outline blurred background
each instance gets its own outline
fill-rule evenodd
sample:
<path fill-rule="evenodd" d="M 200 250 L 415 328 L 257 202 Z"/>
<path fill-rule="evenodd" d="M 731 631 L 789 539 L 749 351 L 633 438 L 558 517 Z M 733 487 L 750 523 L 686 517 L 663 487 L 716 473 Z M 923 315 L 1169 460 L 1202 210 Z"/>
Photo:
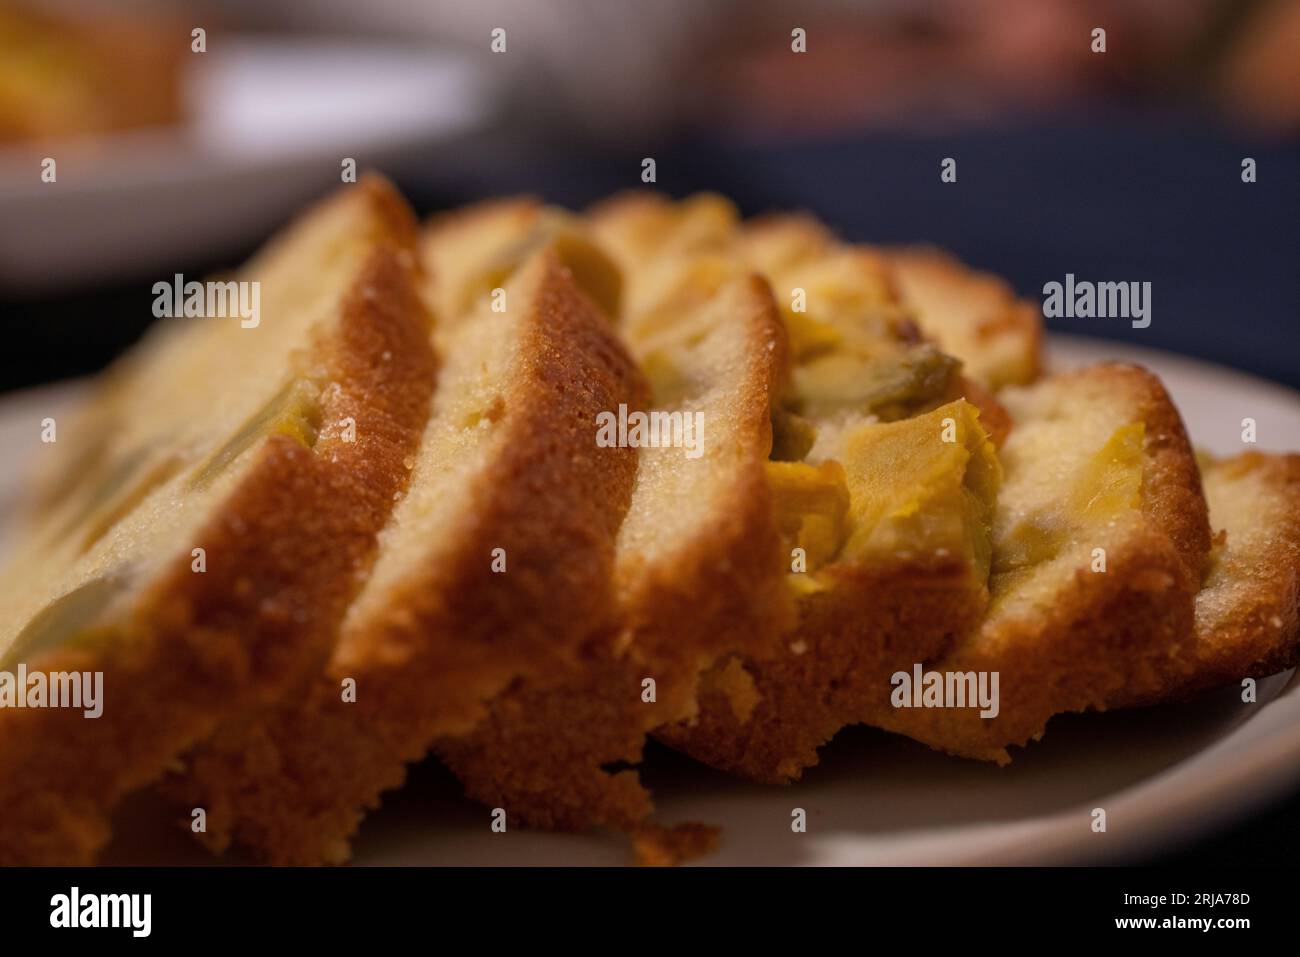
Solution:
<path fill-rule="evenodd" d="M 345 157 L 392 175 L 422 214 L 498 193 L 530 192 L 578 208 L 619 189 L 640 187 L 644 157 L 656 160 L 656 188 L 677 196 L 706 188 L 726 193 L 748 214 L 786 208 L 809 208 L 851 240 L 940 243 L 974 266 L 1001 274 L 1030 299 L 1062 276 L 1152 282 L 1153 322 L 1141 331 L 1115 320 L 1051 320 L 1050 329 L 1108 337 L 1211 359 L 1300 387 L 1300 281 L 1300 0 L 391 0 L 223 0 L 219 3 L 0 1 L 0 392 L 94 372 L 137 338 L 151 321 L 152 283 L 180 271 L 190 277 L 235 265 L 303 202 L 336 186 Z M 1291 863 L 1300 855 L 1299 802 L 1238 830 L 1186 848 L 1182 858 Z M 944 158 L 957 161 L 956 183 L 939 179 Z M 57 181 L 42 180 L 46 158 L 57 160 Z M 1245 159 L 1254 160 L 1257 183 L 1241 179 Z"/>
<path fill-rule="evenodd" d="M 50 0 L 0 0 L 0 311 L 6 334 L 0 390 L 94 371 L 141 333 L 150 318 L 146 297 L 153 280 L 234 265 L 301 203 L 337 184 L 343 156 L 393 175 L 423 213 L 491 194 L 525 191 L 578 207 L 617 189 L 639 186 L 643 157 L 656 159 L 657 188 L 676 195 L 714 188 L 734 198 L 745 213 L 806 206 L 854 240 L 935 242 L 1038 299 L 1043 283 L 1065 275 L 1153 282 L 1154 320 L 1145 331 L 1102 320 L 1053 320 L 1054 329 L 1116 337 L 1214 359 L 1300 387 L 1300 350 L 1293 346 L 1300 299 L 1294 264 L 1300 241 L 1300 0 L 656 0 L 652 3 L 567 0 L 224 0 L 219 3 Z M 59 186 L 42 182 L 40 161 L 56 158 Z M 944 157 L 957 160 L 957 183 L 939 181 Z M 1241 182 L 1245 157 L 1256 161 L 1258 183 Z M 1095 28 L 1105 29 L 1105 53 L 1093 53 Z M 794 30 L 804 30 L 806 53 L 792 52 Z"/>

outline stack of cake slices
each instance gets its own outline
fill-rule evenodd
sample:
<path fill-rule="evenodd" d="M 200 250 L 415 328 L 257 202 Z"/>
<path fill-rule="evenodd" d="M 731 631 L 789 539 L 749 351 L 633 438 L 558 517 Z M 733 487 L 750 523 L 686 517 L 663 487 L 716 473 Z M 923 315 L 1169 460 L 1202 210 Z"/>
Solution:
<path fill-rule="evenodd" d="M 610 828 L 627 835 L 641 862 L 670 863 L 709 851 L 719 834 L 706 823 L 659 821 L 637 768 L 650 736 L 708 765 L 760 782 L 794 782 L 842 727 L 866 722 L 962 757 L 1006 763 L 1062 713 L 1158 703 L 1288 669 L 1300 654 L 1300 457 L 1251 453 L 1220 461 L 1195 456 L 1177 409 L 1151 372 L 1119 363 L 1044 375 L 1039 313 L 1002 283 L 936 250 L 849 246 L 806 213 L 743 220 L 725 198 L 624 194 L 577 215 L 524 197 L 492 201 L 437 216 L 421 229 L 390 184 L 372 175 L 318 204 L 234 277 L 260 286 L 260 321 L 170 318 L 106 373 L 38 457 L 0 597 L 0 673 L 101 680 L 98 718 L 73 708 L 0 706 L 0 864 L 90 863 L 109 841 L 114 808 L 142 788 L 162 794 L 207 847 L 281 864 L 344 863 L 363 818 L 429 753 L 446 763 L 472 797 L 524 824 L 553 829 Z"/>

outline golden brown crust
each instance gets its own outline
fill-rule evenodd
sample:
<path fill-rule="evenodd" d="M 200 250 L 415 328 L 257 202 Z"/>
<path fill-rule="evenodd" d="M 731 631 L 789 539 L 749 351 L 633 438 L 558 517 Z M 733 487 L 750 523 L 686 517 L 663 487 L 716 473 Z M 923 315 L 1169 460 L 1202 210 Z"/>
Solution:
<path fill-rule="evenodd" d="M 1090 368 L 1055 378 L 1065 388 L 1085 377 L 1114 394 L 1125 396 L 1145 428 L 1141 521 L 1112 542 L 1099 535 L 1097 543 L 1106 549 L 1106 573 L 1093 573 L 1086 565 L 1075 569 L 1072 580 L 1034 613 L 991 617 L 980 630 L 926 670 L 1000 673 L 1000 712 L 995 718 L 981 719 L 977 709 L 938 708 L 884 709 L 869 722 L 913 737 L 939 749 L 964 756 L 1007 763 L 1009 745 L 1023 745 L 1040 735 L 1051 716 L 1069 711 L 1104 710 L 1164 686 L 1171 669 L 1189 652 L 1194 599 L 1209 542 L 1208 522 L 1196 464 L 1178 414 L 1159 380 L 1141 367 L 1114 364 Z"/>
<path fill-rule="evenodd" d="M 0 710 L 0 864 L 87 864 L 108 838 L 107 814 L 124 794 L 158 777 L 175 755 L 207 734 L 221 721 L 280 693 L 327 653 L 331 634 L 354 587 L 355 565 L 365 558 L 407 472 L 402 465 L 423 425 L 432 373 L 427 316 L 417 293 L 417 272 L 406 232 L 392 228 L 378 243 L 342 303 L 334 338 L 316 345 L 337 389 L 324 396 L 326 421 L 352 416 L 359 424 L 356 443 L 322 435 L 313 452 L 282 436 L 269 438 L 237 488 L 215 511 L 200 536 L 209 558 L 206 574 L 192 574 L 188 544 L 165 574 L 152 583 L 132 616 L 92 650 L 67 650 L 28 663 L 33 669 L 103 671 L 106 702 L 101 718 L 86 721 L 76 710 Z M 364 192 L 334 201 L 367 203 L 397 223 L 402 220 L 401 202 L 386 183 L 372 178 L 351 188 Z"/>
<path fill-rule="evenodd" d="M 381 616 L 349 635 L 348 661 L 336 660 L 299 700 L 259 716 L 253 724 L 231 728 L 197 754 L 174 789 L 208 809 L 207 845 L 220 851 L 234 839 L 273 863 L 308 864 L 342 861 L 365 809 L 377 806 L 381 792 L 402 783 L 406 763 L 422 757 L 438 734 L 471 727 L 490 698 L 521 675 L 554 680 L 609 623 L 613 598 L 610 578 L 615 536 L 632 491 L 635 451 L 595 446 L 595 416 L 623 402 L 638 402 L 643 388 L 638 373 L 612 335 L 607 321 L 547 252 L 521 331 L 523 368 L 507 393 L 498 425 L 505 438 L 473 488 L 474 502 L 451 552 L 412 574 Z M 492 549 L 505 548 L 509 571 L 500 575 L 491 570 Z M 340 687 L 346 677 L 358 683 L 355 704 L 341 702 Z"/>
<path fill-rule="evenodd" d="M 1038 738 L 1052 715 L 1073 711 L 1104 710 L 1131 688 L 1148 687 L 1159 682 L 1171 662 L 1185 647 L 1192 620 L 1190 588 L 1181 561 L 1166 536 L 1144 533 L 1107 552 L 1108 575 L 1097 575 L 1080 568 L 1071 588 L 1061 591 L 1048 619 L 1012 621 L 999 628 L 979 632 L 979 639 L 962 644 L 956 652 L 926 666 L 928 672 L 999 672 L 999 714 L 993 719 L 982 719 L 976 709 L 882 709 L 867 721 L 871 724 L 902 733 L 949 753 L 1006 764 L 1011 758 L 1006 748 Z"/>
<path fill-rule="evenodd" d="M 1232 492 L 1232 485 L 1249 476 L 1257 483 L 1249 505 L 1259 530 L 1266 530 L 1266 541 L 1259 551 L 1239 552 L 1232 542 L 1233 528 L 1228 525 L 1224 578 L 1237 577 L 1246 584 L 1241 597 L 1249 596 L 1249 606 L 1236 598 L 1213 608 L 1213 597 L 1204 590 L 1198 597 L 1197 673 L 1190 683 L 1195 690 L 1244 676 L 1263 677 L 1300 664 L 1300 454 L 1274 455 L 1249 453 L 1212 465 L 1211 518 L 1217 503 Z"/>
<path fill-rule="evenodd" d="M 771 445 L 770 407 L 786 365 L 784 331 L 765 283 L 753 276 L 748 281 L 747 306 L 727 318 L 746 325 L 747 368 L 742 378 L 745 390 L 732 407 L 734 441 L 746 454 L 742 470 L 732 472 L 725 506 L 653 563 L 623 562 L 618 629 L 603 647 L 594 649 L 574 680 L 547 690 L 525 682 L 495 702 L 488 718 L 470 735 L 440 743 L 438 752 L 464 782 L 471 797 L 506 809 L 511 818 L 546 827 L 573 830 L 603 825 L 636 832 L 652 812 L 651 800 L 631 766 L 640 760 L 647 731 L 693 713 L 699 672 L 720 654 L 735 648 L 761 649 L 789 625 L 789 598 L 782 580 L 778 541 L 764 468 Z M 655 679 L 655 701 L 644 700 L 646 678 Z"/>
<path fill-rule="evenodd" d="M 1211 541 L 1208 512 L 1197 461 L 1180 414 L 1159 378 L 1139 365 L 1111 363 L 1084 370 L 1078 374 L 1106 378 L 1133 398 L 1145 427 L 1145 453 L 1149 460 L 1143 476 L 1142 509 L 1151 525 L 1169 537 L 1181 558 L 1190 580 L 1199 582 L 1205 569 Z"/>
<path fill-rule="evenodd" d="M 1191 652 L 1161 688 L 1116 703 L 1143 704 L 1179 699 L 1247 677 L 1264 677 L 1300 664 L 1300 456 L 1248 452 L 1231 459 L 1209 462 L 1203 475 L 1212 523 L 1218 530 L 1211 568 L 1196 599 L 1195 638 Z"/>
<path fill-rule="evenodd" d="M 751 656 L 729 658 L 715 664 L 702 683 L 697 719 L 657 730 L 654 737 L 707 764 L 764 783 L 789 783 L 818 762 L 817 750 L 845 726 L 862 722 L 889 704 L 889 674 L 914 662 L 931 660 L 950 647 L 953 638 L 974 628 L 987 601 L 987 590 L 970 569 L 955 562 L 927 567 L 902 563 L 894 567 L 867 567 L 839 564 L 822 571 L 828 588 L 799 601 L 799 626 L 783 638 L 777 652 L 758 658 Z M 750 676 L 759 699 L 756 705 L 738 704 L 725 676 L 738 665 Z"/>

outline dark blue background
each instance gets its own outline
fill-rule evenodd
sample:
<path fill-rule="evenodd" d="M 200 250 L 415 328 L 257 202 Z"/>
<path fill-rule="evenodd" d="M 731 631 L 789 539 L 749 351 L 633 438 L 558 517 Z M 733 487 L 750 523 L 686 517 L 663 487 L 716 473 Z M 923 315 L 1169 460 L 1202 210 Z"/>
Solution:
<path fill-rule="evenodd" d="M 1252 139 L 1209 124 L 1199 116 L 1106 113 L 1057 125 L 1027 124 L 944 135 L 884 132 L 820 142 L 687 138 L 655 150 L 659 189 L 677 196 L 707 188 L 728 194 L 748 213 L 801 207 L 814 211 L 852 240 L 938 243 L 969 262 L 1007 277 L 1021 293 L 1040 302 L 1042 285 L 1072 272 L 1080 279 L 1152 282 L 1152 326 L 1140 331 L 1117 319 L 1052 320 L 1052 329 L 1109 337 L 1211 359 L 1300 387 L 1300 349 L 1295 345 L 1300 304 L 1296 264 L 1300 243 L 1300 141 Z M 539 143 L 488 137 L 427 157 L 426 174 L 398 178 L 422 214 L 493 194 L 525 192 L 579 207 L 618 190 L 639 187 L 642 152 L 601 151 L 584 142 Z M 95 371 L 140 334 L 152 317 L 141 304 L 152 278 L 135 276 L 116 287 L 42 299 L 0 300 L 7 346 L 0 368 L 0 389 Z M 950 155 L 958 161 L 958 183 L 940 182 L 940 160 Z M 1258 161 L 1258 183 L 1241 182 L 1241 159 L 1249 155 Z M 184 272 L 230 266 L 231 262 L 175 263 Z"/>
<path fill-rule="evenodd" d="M 1154 114 L 944 135 L 881 133 L 816 144 L 684 142 L 656 152 L 658 188 L 677 195 L 712 188 L 735 199 L 747 214 L 797 206 L 814 211 L 851 240 L 938 243 L 971 263 L 1004 275 L 1025 295 L 1040 301 L 1043 283 L 1074 273 L 1078 279 L 1151 281 L 1154 317 L 1149 329 L 1133 330 L 1126 321 L 1093 319 L 1051 321 L 1050 329 L 1111 337 L 1212 359 L 1300 387 L 1300 351 L 1295 343 L 1300 313 L 1297 254 L 1300 249 L 1300 145 L 1295 141 L 1264 141 L 1209 127 L 1202 118 Z M 640 154 L 614 157 L 575 147 L 518 162 L 487 157 L 456 193 L 535 192 L 564 204 L 581 205 L 615 190 L 639 186 Z M 950 155 L 958 161 L 958 182 L 940 182 L 940 160 Z M 1241 160 L 1248 155 L 1257 161 L 1257 183 L 1241 182 Z M 441 201 L 445 194 L 430 192 L 423 199 Z"/>

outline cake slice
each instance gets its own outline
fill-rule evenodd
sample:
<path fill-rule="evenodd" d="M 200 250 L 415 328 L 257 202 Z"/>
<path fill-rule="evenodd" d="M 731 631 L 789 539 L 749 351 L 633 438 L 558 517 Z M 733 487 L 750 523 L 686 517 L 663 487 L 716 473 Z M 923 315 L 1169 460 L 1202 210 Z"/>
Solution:
<path fill-rule="evenodd" d="M 636 772 L 647 731 L 694 713 L 697 675 L 725 650 L 764 647 L 789 624 L 790 599 L 784 588 L 778 535 L 765 470 L 771 443 L 771 410 L 786 370 L 785 338 L 766 284 L 704 241 L 659 243 L 656 230 L 646 230 L 645 264 L 658 276 L 652 288 L 636 273 L 626 281 L 620 332 L 651 384 L 651 416 L 685 426 L 675 444 L 638 443 L 637 481 L 615 553 L 618 623 L 571 681 L 551 687 L 524 681 L 494 702 L 487 719 L 471 734 L 441 742 L 438 752 L 465 783 L 469 794 L 527 823 L 568 830 L 604 825 L 637 834 L 642 856 L 672 855 L 707 842 L 705 830 L 688 827 L 665 833 L 647 825 L 653 805 Z M 596 235 L 606 236 L 605 223 L 594 217 Z"/>
<path fill-rule="evenodd" d="M 678 243 L 691 249 L 693 286 L 702 287 L 738 268 L 759 268 L 770 282 L 790 343 L 793 373 L 773 408 L 773 449 L 764 468 L 781 542 L 775 566 L 782 589 L 797 606 L 798 627 L 774 644 L 734 649 L 717 659 L 702 677 L 698 713 L 655 730 L 655 736 L 715 766 L 762 780 L 786 780 L 816 760 L 816 749 L 845 724 L 862 720 L 864 696 L 900 662 L 942 653 L 959 630 L 972 627 L 986 604 L 987 540 L 999 470 L 989 432 L 1001 437 L 1007 420 L 995 400 L 963 378 L 958 362 L 925 339 L 896 293 L 886 261 L 871 249 L 842 245 L 807 217 L 775 217 L 742 227 L 733 209 L 718 197 L 696 196 L 677 205 L 642 193 L 606 203 L 597 213 L 598 233 L 620 256 L 641 313 L 630 318 L 628 336 L 648 335 L 680 312 L 681 289 L 664 279 Z"/>
<path fill-rule="evenodd" d="M 788 586 L 798 597 L 798 624 L 770 654 L 735 654 L 716 663 L 702 681 L 699 713 L 694 719 L 659 730 L 655 736 L 705 763 L 758 781 L 780 783 L 796 779 L 818 760 L 816 751 L 844 726 L 867 721 L 888 698 L 890 674 L 945 653 L 957 637 L 973 630 L 986 607 L 990 525 L 1000 477 L 996 452 L 973 404 L 958 399 L 927 413 L 890 423 L 866 419 L 839 430 L 827 422 L 804 459 L 768 463 L 787 553 Z"/>
<path fill-rule="evenodd" d="M 424 756 L 436 737 L 468 732 L 493 698 L 518 681 L 554 682 L 574 671 L 612 626 L 615 540 L 631 497 L 636 451 L 597 443 L 597 416 L 606 411 L 642 407 L 643 383 L 593 298 L 617 289 L 617 271 L 565 225 L 536 230 L 534 218 L 499 204 L 440 219 L 423 244 L 437 305 L 435 344 L 442 363 L 430 421 L 409 464 L 410 486 L 381 536 L 378 559 L 346 617 L 326 667 L 281 705 L 227 726 L 187 758 L 168 789 L 187 806 L 207 808 L 206 844 L 217 852 L 234 843 L 275 864 L 341 863 L 365 811 L 404 779 L 406 764 Z"/>
<path fill-rule="evenodd" d="M 1202 458 L 1201 471 L 1212 527 L 1217 529 L 1209 569 L 1195 601 L 1195 631 L 1190 653 L 1178 661 L 1165 686 L 1123 699 L 1115 704 L 1132 704 L 1184 698 L 1201 691 L 1238 682 L 1247 677 L 1262 678 L 1300 664 L 1300 456 L 1251 452 L 1227 459 Z"/>
<path fill-rule="evenodd" d="M 868 721 L 957 755 L 1007 763 L 1010 748 L 1040 737 L 1053 714 L 1105 708 L 1158 693 L 1195 653 L 1194 604 L 1208 556 L 1210 533 L 1199 475 L 1181 420 L 1158 379 L 1139 367 L 1113 363 L 1051 377 L 1028 389 L 1012 389 L 1002 396 L 1016 424 L 1002 452 L 1005 478 L 993 527 L 990 611 L 977 628 L 940 659 L 916 662 L 926 685 L 931 673 L 969 689 L 997 674 L 999 694 L 991 709 L 978 704 L 930 706 L 914 674 L 895 679 L 889 705 L 878 708 Z"/>
<path fill-rule="evenodd" d="M 698 716 L 656 732 L 656 737 L 715 767 L 763 781 L 788 781 L 817 761 L 817 749 L 845 725 L 862 722 L 893 671 L 904 664 L 940 655 L 979 619 L 987 603 L 988 535 L 1000 474 L 992 433 L 1000 440 L 1006 420 L 995 400 L 963 379 L 957 363 L 918 335 L 894 294 L 882 261 L 869 251 L 837 246 L 770 272 L 790 335 L 796 364 L 791 384 L 774 416 L 776 436 L 768 473 L 783 538 L 782 568 L 788 590 L 797 597 L 798 624 L 769 654 L 735 654 L 717 662 L 703 678 Z M 801 292 L 805 312 L 786 308 Z"/>
<path fill-rule="evenodd" d="M 964 375 L 987 388 L 1031 384 L 1042 371 L 1042 322 L 1037 306 L 1017 298 L 1008 284 L 998 277 L 971 269 L 941 250 L 930 247 L 870 248 L 870 252 L 881 257 L 894 292 L 927 337 L 946 353 L 961 359 Z M 748 222 L 742 238 L 746 257 L 756 268 L 768 275 L 784 272 L 799 264 L 824 258 L 839 245 L 834 234 L 810 214 L 774 214 Z"/>
<path fill-rule="evenodd" d="M 324 659 L 336 626 L 374 550 L 375 536 L 407 480 L 403 460 L 413 452 L 426 416 L 434 368 L 415 252 L 416 227 L 408 208 L 387 183 L 371 176 L 322 203 L 281 235 L 234 277 L 258 303 L 257 316 L 164 318 L 147 340 L 110 371 L 73 422 L 58 423 L 26 531 L 0 584 L 0 673 L 91 676 L 102 692 L 99 717 L 87 718 L 79 708 L 0 707 L 0 864 L 84 864 L 108 840 L 108 814 L 123 795 L 159 777 L 174 757 L 225 721 L 276 697 Z"/>
<path fill-rule="evenodd" d="M 946 351 L 962 359 L 965 374 L 995 391 L 1010 385 L 1028 385 L 1037 380 L 1042 371 L 1043 332 L 1041 311 L 1037 304 L 1018 298 L 1012 288 L 998 276 L 972 269 L 947 253 L 930 246 L 882 250 L 893 271 L 902 298 L 915 312 L 920 326 Z"/>

